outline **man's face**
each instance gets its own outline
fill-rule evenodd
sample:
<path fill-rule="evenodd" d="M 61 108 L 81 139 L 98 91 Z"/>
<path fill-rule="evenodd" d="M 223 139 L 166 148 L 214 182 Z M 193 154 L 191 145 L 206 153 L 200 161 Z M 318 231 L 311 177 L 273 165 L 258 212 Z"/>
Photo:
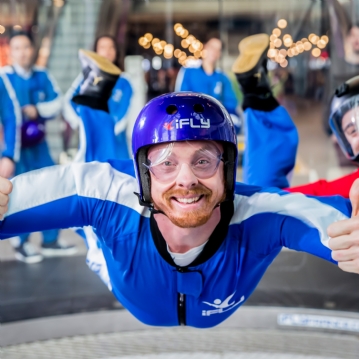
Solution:
<path fill-rule="evenodd" d="M 357 126 L 358 126 L 358 121 L 357 117 L 359 117 L 359 109 L 355 107 L 347 112 L 343 117 L 342 122 L 342 128 L 346 138 L 350 145 L 352 149 L 354 155 L 355 155 L 359 154 L 359 134 Z"/>
<path fill-rule="evenodd" d="M 155 208 L 164 212 L 171 221 L 177 226 L 183 228 L 192 228 L 200 226 L 206 223 L 210 218 L 215 207 L 224 200 L 225 196 L 224 174 L 223 161 L 218 161 L 219 164 L 211 177 L 203 179 L 197 177 L 195 173 L 203 177 L 196 166 L 201 166 L 207 162 L 205 155 L 214 149 L 216 153 L 223 154 L 223 148 L 220 144 L 210 141 L 191 141 L 189 142 L 176 142 L 171 150 L 169 155 L 160 165 L 169 166 L 176 164 L 175 178 L 167 181 L 160 180 L 150 171 L 151 181 L 151 195 Z M 148 157 L 151 162 L 153 157 L 157 157 L 159 153 L 167 148 L 168 144 L 162 144 L 151 147 L 148 153 Z M 206 153 L 202 157 L 201 153 Z"/>
<path fill-rule="evenodd" d="M 112 39 L 107 37 L 100 38 L 97 43 L 96 50 L 96 51 L 99 55 L 104 57 L 113 63 L 116 59 L 116 53 L 115 44 L 114 44 Z"/>
<path fill-rule="evenodd" d="M 10 54 L 11 59 L 13 64 L 19 65 L 21 67 L 27 69 L 31 67 L 33 58 L 33 47 L 31 42 L 28 37 L 22 35 L 18 35 L 11 39 L 9 44 Z"/>
<path fill-rule="evenodd" d="M 359 27 L 355 26 L 353 26 L 350 31 L 347 37 L 347 40 L 349 45 L 353 51 L 354 53 L 359 54 Z"/>
<path fill-rule="evenodd" d="M 205 60 L 214 64 L 219 60 L 221 56 L 222 46 L 220 39 L 212 38 L 204 45 L 205 55 Z"/>

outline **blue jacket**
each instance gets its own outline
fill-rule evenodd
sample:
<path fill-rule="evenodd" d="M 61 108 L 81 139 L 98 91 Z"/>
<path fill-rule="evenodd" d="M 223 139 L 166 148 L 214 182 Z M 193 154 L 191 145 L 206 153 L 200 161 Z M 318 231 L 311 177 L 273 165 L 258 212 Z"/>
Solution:
<path fill-rule="evenodd" d="M 286 188 L 290 186 L 288 177 L 295 166 L 296 154 L 299 140 L 296 127 L 286 110 L 281 105 L 271 112 L 260 111 L 249 108 L 245 109 L 245 148 L 243 162 L 243 182 L 252 185 L 267 187 L 273 187 Z"/>
<path fill-rule="evenodd" d="M 181 68 L 178 74 L 176 82 L 176 91 L 187 91 L 200 92 L 211 96 L 220 101 L 230 114 L 238 115 L 236 109 L 239 104 L 231 83 L 227 76 L 220 70 L 215 70 L 212 75 L 206 74 L 202 67 L 197 68 Z"/>
<path fill-rule="evenodd" d="M 116 141 L 116 153 L 110 158 L 126 159 L 130 158 L 127 145 L 126 136 L 126 130 L 128 122 L 128 118 L 127 116 L 130 105 L 133 92 L 130 82 L 124 73 L 122 73 L 115 86 L 112 92 L 111 98 L 108 100 L 109 112 L 113 121 L 113 128 L 112 133 L 105 131 L 101 131 L 101 128 L 97 128 L 97 136 L 101 137 L 103 141 L 113 141 L 112 137 L 117 136 Z M 65 103 L 63 113 L 65 119 L 71 126 L 73 129 L 79 127 L 80 135 L 80 149 L 81 153 L 94 152 L 96 148 L 89 148 L 91 145 L 91 139 L 87 136 L 96 129 L 94 127 L 88 128 L 87 126 L 91 125 L 90 121 L 86 123 L 84 122 L 78 106 L 71 101 L 74 95 L 79 93 L 80 86 L 83 81 L 83 76 L 81 73 L 75 80 L 65 95 Z"/>
<path fill-rule="evenodd" d="M 62 106 L 62 98 L 61 93 L 55 81 L 45 69 L 37 67 L 33 67 L 29 75 L 20 74 L 13 69 L 15 67 L 7 66 L 1 69 L 0 80 L 0 91 L 6 90 L 7 95 L 2 97 L 1 101 L 0 114 L 4 127 L 5 137 L 5 149 L 2 155 L 17 160 L 19 159 L 18 150 L 20 147 L 20 128 L 22 123 L 27 120 L 22 115 L 21 108 L 26 105 L 35 105 L 39 114 L 38 121 L 43 121 L 55 118 L 60 111 Z"/>
<path fill-rule="evenodd" d="M 328 245 L 327 226 L 336 221 L 348 218 L 351 212 L 350 202 L 342 197 L 309 198 L 301 194 L 290 194 L 273 188 L 268 190 L 237 183 L 234 201 L 221 205 L 221 221 L 211 236 L 202 253 L 188 267 L 178 268 L 167 251 L 166 244 L 149 210 L 139 205 L 137 198 L 133 193 L 138 191 L 131 161 L 117 161 L 110 163 L 89 163 L 50 167 L 34 173 L 21 175 L 13 179 L 14 189 L 10 199 L 9 210 L 4 220 L 0 222 L 0 238 L 12 237 L 18 234 L 54 228 L 92 226 L 101 242 L 108 269 L 114 295 L 136 318 L 149 325 L 174 326 L 181 324 L 202 328 L 214 327 L 226 319 L 247 300 L 268 268 L 283 246 L 299 251 L 304 251 L 334 263 Z"/>

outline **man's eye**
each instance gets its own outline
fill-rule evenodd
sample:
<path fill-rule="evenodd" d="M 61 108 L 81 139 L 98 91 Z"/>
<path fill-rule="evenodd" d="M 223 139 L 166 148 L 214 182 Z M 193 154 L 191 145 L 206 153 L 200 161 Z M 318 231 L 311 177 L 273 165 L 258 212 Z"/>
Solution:
<path fill-rule="evenodd" d="M 173 163 L 169 161 L 164 161 L 163 164 L 165 166 L 173 166 Z"/>
<path fill-rule="evenodd" d="M 347 132 L 348 135 L 352 135 L 356 133 L 356 128 L 355 130 L 354 126 L 352 126 L 348 128 L 346 132 Z"/>
<path fill-rule="evenodd" d="M 201 161 L 200 159 L 197 163 L 200 165 L 205 165 L 211 163 L 207 160 L 203 159 Z"/>

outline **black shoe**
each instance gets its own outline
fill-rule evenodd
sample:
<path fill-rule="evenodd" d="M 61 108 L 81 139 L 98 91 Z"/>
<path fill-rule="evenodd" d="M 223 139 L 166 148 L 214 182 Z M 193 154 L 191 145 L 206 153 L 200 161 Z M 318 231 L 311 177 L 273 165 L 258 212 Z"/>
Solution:
<path fill-rule="evenodd" d="M 267 54 L 269 47 L 269 36 L 266 34 L 258 34 L 247 37 L 240 41 L 238 46 L 240 54 L 232 66 L 232 70 L 235 74 L 244 94 L 243 109 L 250 107 L 251 108 L 266 111 L 271 111 L 277 107 L 278 103 L 273 97 L 269 80 L 267 74 Z"/>
<path fill-rule="evenodd" d="M 108 105 L 107 103 L 112 93 L 112 91 L 121 73 L 120 69 L 108 60 L 94 52 L 80 49 L 79 52 L 79 56 L 84 76 L 84 80 L 80 88 L 79 94 L 74 96 L 72 99 L 75 103 L 87 106 L 99 110 L 109 112 Z"/>
<path fill-rule="evenodd" d="M 30 243 L 26 242 L 18 247 L 14 248 L 15 252 L 15 258 L 20 261 L 30 264 L 41 262 L 43 259 L 43 255 L 37 251 L 35 247 Z"/>
<path fill-rule="evenodd" d="M 77 249 L 75 246 L 67 245 L 59 241 L 54 241 L 56 242 L 48 243 L 43 243 L 41 248 L 41 252 L 43 256 L 48 257 L 64 256 L 68 256 L 73 255 L 77 253 Z"/>

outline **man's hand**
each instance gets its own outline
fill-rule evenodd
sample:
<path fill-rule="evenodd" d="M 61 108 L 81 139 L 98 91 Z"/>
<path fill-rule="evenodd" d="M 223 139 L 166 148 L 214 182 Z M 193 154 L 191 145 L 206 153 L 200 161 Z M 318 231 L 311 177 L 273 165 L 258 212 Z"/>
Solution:
<path fill-rule="evenodd" d="M 12 182 L 5 178 L 1 177 L 0 178 L 0 219 L 3 219 L 4 214 L 6 213 L 8 209 L 9 195 L 12 191 Z"/>
<path fill-rule="evenodd" d="M 4 157 L 0 159 L 0 176 L 5 178 L 9 178 L 13 176 L 15 169 L 15 163 L 10 159 L 6 157 Z"/>
<path fill-rule="evenodd" d="M 34 119 L 38 118 L 38 113 L 37 108 L 33 105 L 27 105 L 23 107 L 22 106 L 22 110 L 25 116 L 29 119 Z"/>
<path fill-rule="evenodd" d="M 349 196 L 352 206 L 352 215 L 350 219 L 339 221 L 330 225 L 328 228 L 327 233 L 331 238 L 329 242 L 329 248 L 332 249 L 332 258 L 338 262 L 338 267 L 345 271 L 359 274 L 359 179 L 356 179 L 352 185 Z"/>

